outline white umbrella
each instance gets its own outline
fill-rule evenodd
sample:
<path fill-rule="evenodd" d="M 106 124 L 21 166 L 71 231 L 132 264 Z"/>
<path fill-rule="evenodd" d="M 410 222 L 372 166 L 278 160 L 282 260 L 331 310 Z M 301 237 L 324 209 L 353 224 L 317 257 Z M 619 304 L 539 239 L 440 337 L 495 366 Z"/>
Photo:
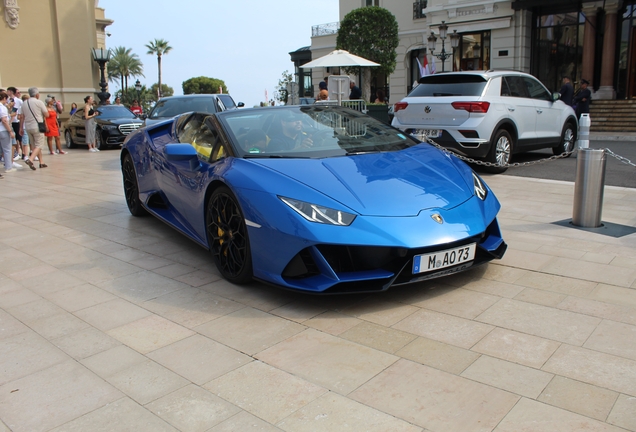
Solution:
<path fill-rule="evenodd" d="M 335 50 L 324 56 L 302 65 L 299 67 L 304 68 L 331 67 L 369 66 L 380 66 L 380 64 L 374 62 L 350 53 L 344 50 Z"/>

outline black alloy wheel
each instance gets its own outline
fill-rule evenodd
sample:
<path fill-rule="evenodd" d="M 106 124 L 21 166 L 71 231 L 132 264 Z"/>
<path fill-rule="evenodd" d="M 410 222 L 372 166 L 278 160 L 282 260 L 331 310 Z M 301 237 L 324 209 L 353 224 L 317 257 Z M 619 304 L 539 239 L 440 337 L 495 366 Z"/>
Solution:
<path fill-rule="evenodd" d="M 64 136 L 65 136 L 65 143 L 68 149 L 69 148 L 70 149 L 75 147 L 75 145 L 72 139 L 72 134 L 70 130 L 71 129 L 66 129 Z"/>
<path fill-rule="evenodd" d="M 96 128 L 95 135 L 95 147 L 98 149 L 103 150 L 105 147 L 103 143 L 102 131 L 100 128 Z"/>
<path fill-rule="evenodd" d="M 130 154 L 125 154 L 122 166 L 123 183 L 126 202 L 130 212 L 134 216 L 139 217 L 148 215 L 148 211 L 143 207 L 139 198 L 139 189 L 134 164 Z"/>
<path fill-rule="evenodd" d="M 229 188 L 222 186 L 214 191 L 207 205 L 206 220 L 206 229 L 209 245 L 216 265 L 223 277 L 234 284 L 243 284 L 251 281 L 253 276 L 251 250 L 245 220 L 241 210 L 235 198 Z"/>
<path fill-rule="evenodd" d="M 569 157 L 573 151 L 575 147 L 576 141 L 576 128 L 569 122 L 567 122 L 564 127 L 561 137 L 561 143 L 557 146 L 552 148 L 554 155 L 560 155 L 564 153 L 570 153 L 565 157 Z"/>

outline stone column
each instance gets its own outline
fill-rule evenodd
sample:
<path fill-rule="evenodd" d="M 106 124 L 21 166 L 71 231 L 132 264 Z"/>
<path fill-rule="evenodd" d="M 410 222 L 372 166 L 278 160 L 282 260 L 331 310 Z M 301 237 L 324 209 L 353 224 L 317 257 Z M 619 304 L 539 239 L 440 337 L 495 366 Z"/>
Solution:
<path fill-rule="evenodd" d="M 616 39 L 616 32 L 618 4 L 615 3 L 606 5 L 605 30 L 603 41 L 603 46 L 600 87 L 594 94 L 594 99 L 616 99 L 616 94 L 614 87 L 615 53 Z"/>
<path fill-rule="evenodd" d="M 594 78 L 594 62 L 596 33 L 597 11 L 598 5 L 595 3 L 586 3 L 582 10 L 586 18 L 584 26 L 584 33 L 582 49 L 582 65 L 581 78 L 586 79 L 592 83 Z M 572 77 L 573 81 L 577 77 Z"/>

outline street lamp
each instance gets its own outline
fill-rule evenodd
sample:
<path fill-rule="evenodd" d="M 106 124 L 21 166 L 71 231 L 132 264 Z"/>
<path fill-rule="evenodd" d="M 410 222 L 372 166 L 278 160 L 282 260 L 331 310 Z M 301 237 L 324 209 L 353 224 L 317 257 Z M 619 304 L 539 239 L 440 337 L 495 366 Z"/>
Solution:
<path fill-rule="evenodd" d="M 111 95 L 106 91 L 107 85 L 105 78 L 105 67 L 106 63 L 110 60 L 110 50 L 103 48 L 92 48 L 92 52 L 93 60 L 99 64 L 101 75 L 100 83 L 99 84 L 101 88 L 101 92 L 97 94 L 100 101 L 100 105 L 104 105 Z"/>
<path fill-rule="evenodd" d="M 437 38 L 432 31 L 430 36 L 428 38 L 428 49 L 432 55 L 440 59 L 442 63 L 442 73 L 444 70 L 444 64 L 447 59 L 451 57 L 451 55 L 445 51 L 445 41 L 447 37 L 447 33 L 448 27 L 443 20 L 439 28 L 439 36 L 442 41 L 442 51 L 438 54 L 434 54 L 436 42 Z M 453 35 L 451 35 L 451 42 L 453 42 Z M 459 36 L 457 34 L 457 39 Z"/>
<path fill-rule="evenodd" d="M 452 34 L 450 35 L 452 51 L 452 58 L 453 70 L 455 70 L 455 65 L 454 61 L 455 57 L 455 49 L 459 46 L 460 36 L 457 32 L 457 30 L 454 30 Z"/>
<path fill-rule="evenodd" d="M 142 87 L 142 86 L 139 80 L 137 79 L 134 86 L 138 96 L 137 99 L 138 102 L 141 106 L 140 94 Z"/>

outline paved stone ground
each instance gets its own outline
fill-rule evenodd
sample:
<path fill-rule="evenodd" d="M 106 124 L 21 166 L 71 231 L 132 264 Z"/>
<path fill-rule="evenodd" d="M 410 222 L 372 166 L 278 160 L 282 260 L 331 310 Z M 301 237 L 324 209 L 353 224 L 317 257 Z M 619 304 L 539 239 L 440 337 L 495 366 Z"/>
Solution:
<path fill-rule="evenodd" d="M 553 224 L 572 217 L 573 183 L 502 176 L 486 177 L 503 204 L 500 220 L 509 249 L 503 260 L 460 275 L 394 290 L 384 294 L 329 297 L 303 296 L 254 283 L 240 288 L 220 279 L 207 252 L 155 219 L 130 217 L 124 202 L 117 151 L 72 150 L 68 155 L 45 158 L 50 168 L 6 174 L 0 186 L 0 430 L 27 431 L 420 431 L 636 431 L 636 234 L 615 237 Z M 603 221 L 636 228 L 636 189 L 606 187 Z"/>

